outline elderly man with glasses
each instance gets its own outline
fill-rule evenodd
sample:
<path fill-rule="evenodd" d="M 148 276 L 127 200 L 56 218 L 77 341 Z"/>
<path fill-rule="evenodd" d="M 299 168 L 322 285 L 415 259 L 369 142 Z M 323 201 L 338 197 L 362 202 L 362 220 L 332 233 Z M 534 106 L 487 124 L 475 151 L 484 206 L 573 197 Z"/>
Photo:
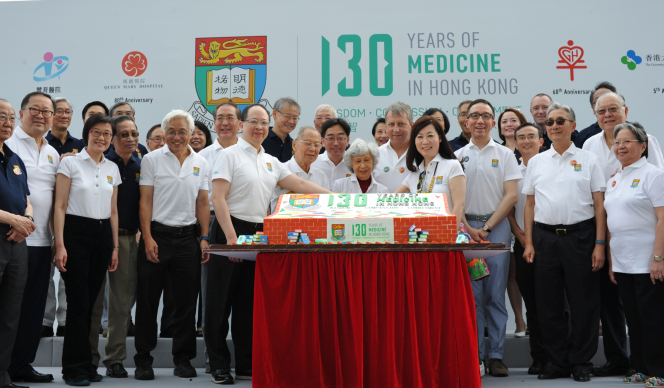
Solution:
<path fill-rule="evenodd" d="M 274 117 L 274 126 L 270 128 L 268 135 L 263 143 L 263 147 L 266 153 L 273 156 L 283 163 L 291 159 L 293 154 L 292 141 L 290 134 L 296 128 L 301 110 L 299 105 L 294 99 L 287 97 L 278 99 L 275 103 L 272 114 Z"/>
<path fill-rule="evenodd" d="M 331 188 L 336 180 L 352 176 L 351 173 L 343 162 L 344 155 L 350 142 L 350 134 L 351 128 L 347 121 L 342 118 L 334 118 L 323 123 L 321 127 L 322 144 L 326 151 L 318 157 L 312 166 L 322 171 L 326 176 L 329 182 L 327 187 Z"/>
<path fill-rule="evenodd" d="M 292 159 L 285 163 L 285 167 L 294 174 L 303 179 L 316 184 L 329 190 L 329 181 L 325 174 L 320 170 L 311 166 L 317 159 L 322 146 L 320 133 L 314 128 L 310 126 L 301 127 L 293 144 L 294 156 Z M 274 190 L 271 202 L 271 210 L 274 212 L 280 196 L 284 194 L 288 194 L 290 191 L 279 186 Z"/>

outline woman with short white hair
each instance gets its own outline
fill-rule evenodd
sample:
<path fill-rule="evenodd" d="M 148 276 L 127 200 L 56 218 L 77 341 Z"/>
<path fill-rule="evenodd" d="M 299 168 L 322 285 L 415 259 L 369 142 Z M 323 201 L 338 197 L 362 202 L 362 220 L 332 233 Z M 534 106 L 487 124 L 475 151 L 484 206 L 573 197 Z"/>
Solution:
<path fill-rule="evenodd" d="M 356 139 L 345 153 L 343 160 L 344 163 L 353 174 L 349 177 L 338 179 L 334 184 L 332 192 L 347 193 L 388 193 L 388 188 L 377 182 L 372 174 L 375 166 L 379 163 L 379 154 L 378 147 L 373 143 L 368 143 L 361 139 Z"/>

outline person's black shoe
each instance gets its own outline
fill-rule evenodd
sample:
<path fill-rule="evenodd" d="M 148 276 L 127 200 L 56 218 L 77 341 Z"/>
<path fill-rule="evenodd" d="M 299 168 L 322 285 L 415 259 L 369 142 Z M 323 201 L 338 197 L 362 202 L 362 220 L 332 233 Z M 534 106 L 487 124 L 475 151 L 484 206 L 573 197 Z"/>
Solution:
<path fill-rule="evenodd" d="M 2 387 L 3 388 L 28 388 L 30 387 L 17 385 L 12 383 L 11 383 Z"/>
<path fill-rule="evenodd" d="M 83 375 L 72 378 L 65 378 L 64 380 L 67 385 L 74 386 L 88 386 L 90 385 L 90 381 L 88 380 L 88 376 Z"/>
<path fill-rule="evenodd" d="M 95 372 L 88 376 L 88 381 L 93 382 L 99 382 L 103 380 L 103 376 Z"/>
<path fill-rule="evenodd" d="M 549 363 L 545 368 L 544 370 L 538 377 L 539 380 L 549 380 L 561 378 L 569 378 L 571 374 L 562 372 L 555 368 Z"/>
<path fill-rule="evenodd" d="M 128 377 L 128 373 L 125 369 L 121 363 L 115 363 L 108 367 L 106 371 L 106 376 L 108 376 L 114 378 L 126 378 Z"/>
<path fill-rule="evenodd" d="M 64 337 L 65 331 L 65 326 L 58 326 L 56 332 L 56 336 L 59 337 Z"/>
<path fill-rule="evenodd" d="M 609 360 L 607 363 L 599 367 L 593 368 L 592 374 L 598 377 L 617 376 L 624 376 L 630 371 L 630 367 L 621 366 Z"/>
<path fill-rule="evenodd" d="M 23 375 L 19 376 L 12 377 L 11 381 L 16 382 L 42 383 L 49 382 L 54 380 L 53 374 L 42 374 L 32 369 L 31 371 Z"/>
<path fill-rule="evenodd" d="M 206 375 L 207 374 L 211 374 L 211 370 L 210 365 L 207 361 L 204 365 Z"/>
<path fill-rule="evenodd" d="M 53 327 L 51 326 L 44 326 L 43 324 L 41 331 L 40 337 L 42 338 L 49 337 L 53 337 L 54 335 Z"/>
<path fill-rule="evenodd" d="M 211 381 L 216 384 L 229 385 L 234 384 L 234 380 L 230 372 L 230 369 L 217 369 L 212 374 Z"/>
<path fill-rule="evenodd" d="M 582 369 L 578 369 L 574 371 L 573 370 L 572 376 L 573 374 L 573 379 L 578 382 L 588 382 L 591 380 L 589 371 Z"/>
<path fill-rule="evenodd" d="M 190 378 L 197 377 L 197 373 L 196 371 L 190 363 L 191 362 L 187 361 L 176 366 L 174 370 L 174 375 L 183 378 Z"/>
<path fill-rule="evenodd" d="M 536 359 L 536 361 L 535 359 L 530 367 L 529 366 L 528 373 L 530 375 L 538 375 L 543 374 L 546 368 L 546 362 L 540 359 Z"/>
<path fill-rule="evenodd" d="M 135 379 L 140 380 L 154 380 L 154 373 L 153 369 L 151 365 L 144 365 L 142 366 L 137 366 L 135 370 Z"/>
<path fill-rule="evenodd" d="M 236 370 L 236 374 L 235 378 L 239 380 L 251 380 L 252 378 L 252 371 L 250 368 L 249 370 L 239 371 Z"/>

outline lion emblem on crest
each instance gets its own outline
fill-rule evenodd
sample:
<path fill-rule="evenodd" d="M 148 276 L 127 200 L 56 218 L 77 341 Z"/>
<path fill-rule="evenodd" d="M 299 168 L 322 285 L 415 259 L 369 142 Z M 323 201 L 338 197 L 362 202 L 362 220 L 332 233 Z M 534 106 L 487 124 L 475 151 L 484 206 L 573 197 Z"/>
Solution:
<path fill-rule="evenodd" d="M 230 64 L 240 62 L 243 57 L 255 56 L 255 63 L 261 63 L 264 59 L 263 53 L 258 50 L 264 49 L 259 42 L 251 42 L 245 43 L 248 39 L 234 39 L 221 44 L 215 40 L 210 43 L 206 51 L 206 42 L 199 43 L 199 48 L 202 58 L 199 58 L 199 63 L 206 64 L 217 64 L 223 58 L 225 64 Z"/>

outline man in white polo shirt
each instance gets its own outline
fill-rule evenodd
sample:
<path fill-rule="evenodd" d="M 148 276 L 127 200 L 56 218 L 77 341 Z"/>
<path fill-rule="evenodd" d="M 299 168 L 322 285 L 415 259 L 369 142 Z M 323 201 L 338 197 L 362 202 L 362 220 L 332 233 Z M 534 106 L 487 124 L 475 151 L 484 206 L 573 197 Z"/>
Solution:
<path fill-rule="evenodd" d="M 328 185 L 329 181 L 323 172 L 316 168 L 312 167 L 312 163 L 318 158 L 319 151 L 322 147 L 320 134 L 314 127 L 308 126 L 302 126 L 299 130 L 293 144 L 294 156 L 288 162 L 284 163 L 285 167 L 291 172 L 297 176 L 307 181 L 312 182 L 324 188 L 329 189 Z M 280 196 L 289 193 L 287 189 L 277 186 L 274 191 L 270 206 L 271 212 L 274 212 Z"/>
<path fill-rule="evenodd" d="M 334 118 L 326 121 L 322 124 L 321 129 L 322 144 L 326 151 L 318 157 L 318 158 L 311 166 L 323 172 L 327 177 L 329 181 L 327 187 L 331 188 L 336 180 L 351 176 L 351 173 L 343 162 L 343 158 L 350 141 L 350 134 L 351 128 L 347 121 L 342 118 Z"/>
<path fill-rule="evenodd" d="M 538 379 L 553 379 L 573 375 L 575 381 L 588 382 L 592 371 L 591 360 L 597 351 L 600 302 L 599 270 L 604 264 L 605 254 L 606 214 L 603 204 L 606 185 L 599 160 L 593 153 L 576 148 L 570 137 L 576 126 L 574 111 L 570 107 L 553 102 L 548 109 L 546 127 L 552 146 L 549 150 L 533 157 L 529 163 L 522 192 L 528 195 L 524 212 L 525 249 L 523 256 L 529 263 L 535 262 L 535 287 L 537 308 L 543 343 L 550 363 Z M 572 324 L 571 347 L 567 339 L 568 328 L 565 313 L 565 290 L 569 305 Z"/>
<path fill-rule="evenodd" d="M 34 361 L 39 343 L 47 296 L 51 270 L 52 214 L 55 184 L 60 156 L 54 148 L 50 146 L 44 136 L 52 124 L 55 106 L 50 95 L 40 92 L 32 92 L 25 96 L 21 103 L 20 117 L 21 125 L 16 127 L 11 138 L 4 143 L 24 161 L 27 172 L 30 194 L 29 198 L 34 210 L 34 221 L 37 229 L 26 240 L 28 248 L 28 275 L 23 298 L 18 331 L 12 354 L 12 363 L 7 370 L 13 381 L 36 382 L 48 382 L 53 380 L 53 375 L 37 373 L 30 364 Z"/>
<path fill-rule="evenodd" d="M 609 276 L 609 266 L 605 265 L 600 271 L 600 297 L 601 301 L 600 316 L 603 338 L 604 352 L 607 363 L 594 369 L 593 374 L 597 376 L 618 376 L 630 374 L 630 360 L 627 355 L 627 343 L 626 320 L 617 285 L 612 283 Z M 615 156 L 613 132 L 616 126 L 626 122 L 629 110 L 623 97 L 619 94 L 609 91 L 598 96 L 595 102 L 594 112 L 597 117 L 597 122 L 602 131 L 586 140 L 583 146 L 583 150 L 589 151 L 597 156 L 603 169 L 604 182 L 607 182 L 622 166 Z M 664 162 L 661 149 L 657 140 L 654 136 L 648 134 L 648 154 L 647 161 L 660 169 L 664 168 Z"/>
<path fill-rule="evenodd" d="M 517 201 L 518 182 L 521 178 L 520 170 L 511 150 L 493 141 L 490 132 L 495 124 L 493 107 L 488 100 L 476 99 L 468 107 L 466 125 L 471 132 L 470 143 L 454 153 L 464 166 L 467 179 L 465 217 L 469 226 L 468 234 L 477 242 L 487 240 L 494 243 L 503 243 L 508 247 L 511 243 L 511 233 L 507 216 Z M 476 310 L 480 359 L 485 362 L 490 374 L 494 376 L 507 376 L 510 372 L 503 362 L 504 345 L 508 315 L 505 303 L 505 297 L 509 268 L 509 252 L 486 259 L 491 276 L 472 283 Z M 488 323 L 489 351 L 486 355 L 484 335 L 485 319 Z M 486 301 L 486 314 L 484 306 Z"/>
<path fill-rule="evenodd" d="M 380 156 L 378 164 L 375 168 L 374 173 L 377 182 L 388 188 L 388 192 L 393 193 L 397 190 L 409 172 L 406 167 L 406 156 L 410 141 L 410 135 L 413 124 L 413 116 L 411 107 L 403 102 L 397 102 L 390 105 L 386 111 L 386 119 L 387 133 L 389 138 L 389 142 L 379 147 L 379 154 Z"/>
<path fill-rule="evenodd" d="M 188 145 L 194 129 L 194 121 L 190 114 L 181 110 L 174 110 L 166 115 L 162 123 L 166 137 L 166 146 L 150 153 L 142 159 L 140 182 L 140 219 L 142 233 L 138 248 L 135 341 L 137 354 L 133 357 L 136 367 L 135 378 L 139 380 L 150 380 L 155 378 L 152 368 L 153 357 L 149 354 L 157 346 L 157 314 L 165 277 L 170 278 L 175 306 L 175 323 L 172 354 L 175 366 L 174 375 L 184 378 L 197 376 L 190 362 L 196 355 L 195 311 L 197 302 L 199 262 L 207 262 L 207 254 L 203 260 L 196 254 L 199 243 L 201 251 L 208 248 L 209 207 L 208 196 L 208 162 Z M 200 233 L 196 224 L 200 224 Z"/>
<path fill-rule="evenodd" d="M 268 134 L 270 119 L 269 112 L 261 105 L 255 104 L 244 108 L 241 126 L 242 137 L 237 144 L 222 151 L 215 161 L 213 169 L 212 198 L 217 216 L 211 231 L 212 242 L 218 244 L 230 244 L 236 241 L 238 235 L 251 235 L 263 229 L 263 218 L 267 215 L 270 199 L 276 186 L 298 193 L 329 193 L 329 191 L 311 182 L 306 181 L 293 174 L 273 156 L 266 154 L 261 144 Z M 213 382 L 221 384 L 232 384 L 234 380 L 230 372 L 231 355 L 226 342 L 229 327 L 228 320 L 232 310 L 232 336 L 235 349 L 236 379 L 252 379 L 252 365 L 253 305 L 255 262 L 217 256 L 209 262 L 204 336 L 208 351 Z"/>
<path fill-rule="evenodd" d="M 215 133 L 217 134 L 217 139 L 209 146 L 198 153 L 205 158 L 210 169 L 214 166 L 214 161 L 221 151 L 236 144 L 238 140 L 237 134 L 239 130 L 239 125 L 241 117 L 241 112 L 237 105 L 231 101 L 227 101 L 216 106 L 213 112 Z M 203 329 L 205 329 L 205 310 L 207 279 L 207 271 L 208 263 L 204 263 L 201 268 L 202 317 L 203 323 Z M 215 219 L 214 207 L 211 198 L 212 194 L 211 187 L 213 174 L 209 173 L 209 191 L 210 219 L 209 228 L 211 229 Z M 205 351 L 206 357 L 206 373 L 210 373 L 209 366 L 209 361 L 206 347 Z"/>

